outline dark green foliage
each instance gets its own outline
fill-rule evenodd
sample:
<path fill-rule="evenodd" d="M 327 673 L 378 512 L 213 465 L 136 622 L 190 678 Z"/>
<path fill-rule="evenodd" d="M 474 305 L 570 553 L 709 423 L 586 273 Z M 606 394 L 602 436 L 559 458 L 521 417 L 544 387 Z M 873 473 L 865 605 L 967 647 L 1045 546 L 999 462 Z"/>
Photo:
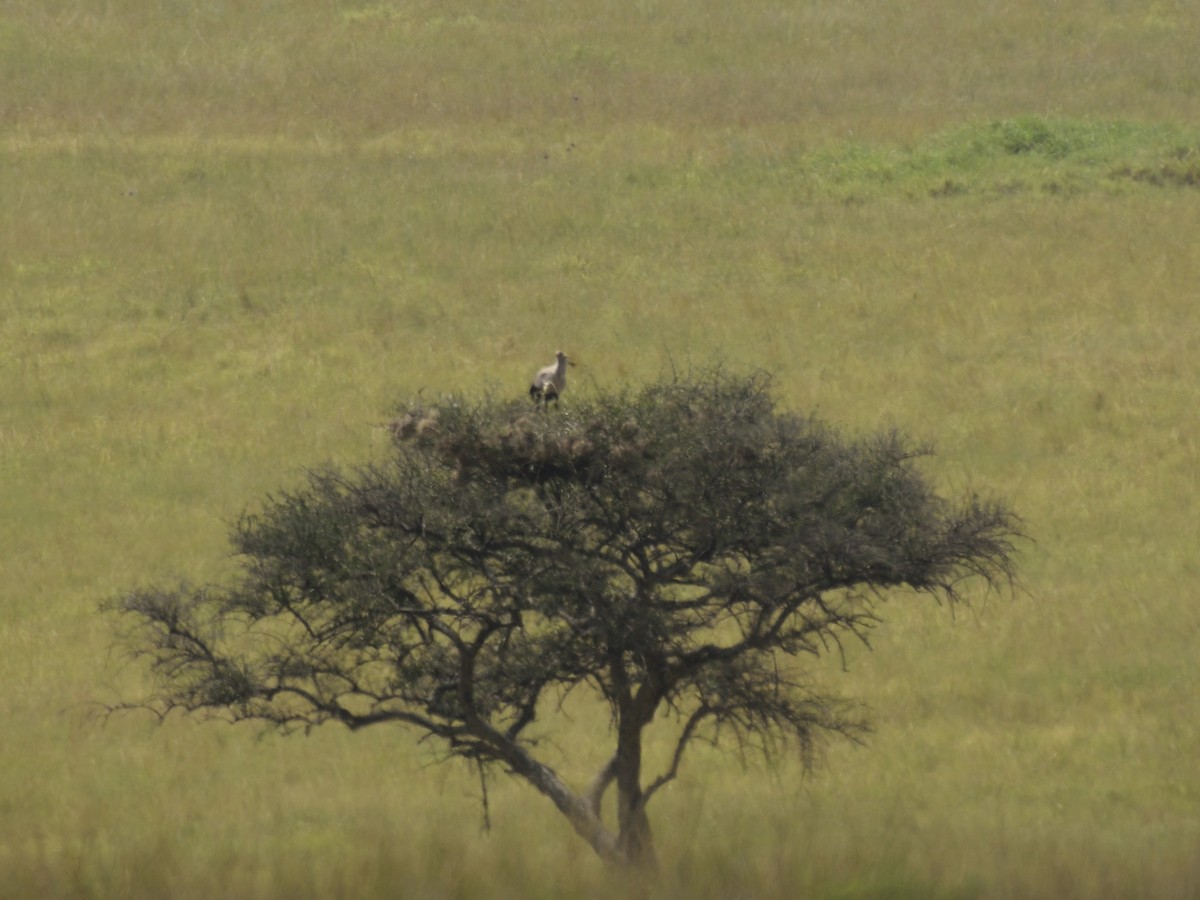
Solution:
<path fill-rule="evenodd" d="M 722 732 L 767 752 L 791 737 L 806 755 L 821 730 L 855 735 L 863 726 L 843 704 L 814 691 L 785 657 L 821 653 L 848 636 L 865 638 L 884 590 L 901 586 L 953 599 L 964 576 L 977 575 L 993 585 L 1010 581 L 1015 520 L 1001 505 L 973 500 L 955 507 L 937 496 L 913 463 L 923 451 L 891 432 L 852 443 L 816 422 L 775 410 L 766 378 L 709 372 L 542 413 L 521 404 L 451 400 L 407 406 L 393 425 L 396 453 L 386 465 L 312 474 L 305 490 L 274 498 L 238 523 L 232 541 L 244 564 L 240 580 L 225 588 L 137 591 L 116 604 L 137 622 L 134 641 L 152 660 L 163 692 L 148 703 L 157 709 L 213 710 L 291 728 L 334 719 L 354 728 L 386 721 L 404 722 L 479 763 L 499 762 L 549 795 L 603 856 L 624 861 L 645 859 L 650 850 L 645 801 L 676 773 L 689 740 Z M 531 755 L 525 732 L 544 710 L 539 701 L 583 683 L 595 688 L 609 704 L 617 737 L 615 753 L 586 796 L 573 793 Z M 679 724 L 673 765 L 647 786 L 642 782 L 641 731 L 664 712 Z M 610 836 L 599 821 L 599 797 L 616 780 L 620 827 Z"/>

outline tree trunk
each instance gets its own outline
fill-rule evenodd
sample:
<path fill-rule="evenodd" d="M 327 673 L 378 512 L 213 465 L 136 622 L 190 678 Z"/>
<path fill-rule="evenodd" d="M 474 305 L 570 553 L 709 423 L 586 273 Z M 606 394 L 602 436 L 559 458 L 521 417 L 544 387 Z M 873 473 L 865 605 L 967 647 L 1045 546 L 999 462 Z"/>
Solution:
<path fill-rule="evenodd" d="M 639 695 L 618 724 L 618 746 L 616 756 L 615 776 L 617 791 L 618 845 L 627 866 L 652 869 L 657 865 L 649 821 L 646 813 L 641 781 L 642 747 L 642 732 L 650 717 L 656 704 L 650 703 L 645 691 L 639 691 Z"/>
<path fill-rule="evenodd" d="M 653 870 L 657 868 L 657 862 L 649 820 L 646 814 L 640 791 L 635 798 L 628 798 L 619 788 L 618 797 L 619 833 L 617 844 L 625 865 L 632 868 Z"/>
<path fill-rule="evenodd" d="M 649 820 L 645 810 L 646 798 L 641 788 L 642 733 L 658 705 L 658 695 L 644 684 L 633 698 L 628 696 L 619 713 L 617 752 L 583 794 L 577 794 L 549 767 L 533 758 L 525 749 L 479 717 L 468 721 L 471 732 L 490 747 L 493 757 L 506 763 L 512 772 L 522 777 L 551 800 L 578 833 L 607 864 L 634 869 L 655 869 L 657 865 Z M 617 790 L 617 830 L 615 835 L 601 819 L 601 800 L 608 786 L 615 781 Z"/>
<path fill-rule="evenodd" d="M 606 859 L 608 863 L 628 868 L 656 868 L 656 863 L 649 821 L 645 811 L 645 795 L 637 789 L 636 779 L 626 780 L 624 789 L 618 785 L 618 831 L 613 845 L 618 855 L 617 859 Z M 621 759 L 618 754 L 611 759 L 593 780 L 584 796 L 586 805 L 594 821 L 601 821 L 602 796 L 621 773 Z M 631 759 L 627 756 L 625 770 L 628 778 Z M 630 791 L 631 782 L 636 790 Z"/>
<path fill-rule="evenodd" d="M 621 846 L 619 837 L 614 836 L 599 817 L 598 803 L 574 793 L 550 767 L 537 761 L 523 748 L 505 737 L 481 719 L 471 721 L 472 730 L 496 750 L 495 756 L 508 764 L 512 772 L 522 777 L 541 793 L 550 799 L 571 824 L 574 829 L 606 863 L 622 865 L 627 864 L 626 854 Z"/>

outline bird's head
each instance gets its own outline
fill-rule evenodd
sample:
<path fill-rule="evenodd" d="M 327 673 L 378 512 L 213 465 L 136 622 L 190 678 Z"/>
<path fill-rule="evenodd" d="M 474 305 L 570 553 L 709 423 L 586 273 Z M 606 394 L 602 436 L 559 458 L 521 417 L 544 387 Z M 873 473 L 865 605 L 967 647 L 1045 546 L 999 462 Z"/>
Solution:
<path fill-rule="evenodd" d="M 569 358 L 566 353 L 558 349 L 555 354 L 556 359 L 559 363 L 566 362 L 567 365 L 574 366 L 578 364 L 575 361 Z"/>

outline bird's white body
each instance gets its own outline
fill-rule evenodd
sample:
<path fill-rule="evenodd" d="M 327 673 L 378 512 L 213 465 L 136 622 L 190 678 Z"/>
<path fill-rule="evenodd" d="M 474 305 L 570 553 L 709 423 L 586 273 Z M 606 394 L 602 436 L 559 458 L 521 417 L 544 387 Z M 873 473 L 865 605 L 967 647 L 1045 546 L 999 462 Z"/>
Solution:
<path fill-rule="evenodd" d="M 560 350 L 556 352 L 556 362 L 539 370 L 534 377 L 530 389 L 530 394 L 535 402 L 543 402 L 547 404 L 552 400 L 556 400 L 566 387 L 566 372 L 569 361 L 565 353 Z"/>

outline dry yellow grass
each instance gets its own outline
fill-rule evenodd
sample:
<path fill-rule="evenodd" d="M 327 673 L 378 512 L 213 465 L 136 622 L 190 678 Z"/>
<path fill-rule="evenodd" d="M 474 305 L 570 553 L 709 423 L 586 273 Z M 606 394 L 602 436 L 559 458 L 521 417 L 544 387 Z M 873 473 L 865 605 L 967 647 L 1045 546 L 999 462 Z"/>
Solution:
<path fill-rule="evenodd" d="M 557 345 L 580 357 L 579 392 L 718 357 L 775 371 L 781 397 L 852 429 L 893 423 L 938 445 L 931 469 L 950 492 L 982 488 L 1010 498 L 1036 540 L 1024 558 L 1024 594 L 958 614 L 896 602 L 871 652 L 820 674 L 876 709 L 877 732 L 866 750 L 833 745 L 816 776 L 742 769 L 724 750 L 697 754 L 656 813 L 665 896 L 1194 897 L 1200 890 L 1200 722 L 1195 581 L 1200 253 L 1195 183 L 1200 107 L 1200 11 L 1182 3 L 835 3 L 799 5 L 496 3 L 449 12 L 439 5 L 282 3 L 271 7 L 129 0 L 90 7 L 65 1 L 9 4 L 0 20 L 0 600 L 0 893 L 15 897 L 610 896 L 615 886 L 541 799 L 516 785 L 495 784 L 491 835 L 483 838 L 472 773 L 435 765 L 399 731 L 286 739 L 180 720 L 158 730 L 136 715 L 96 724 L 87 705 L 140 682 L 112 656 L 98 600 L 147 578 L 216 578 L 226 571 L 224 524 L 249 503 L 327 457 L 350 463 L 384 451 L 377 424 L 397 396 L 423 389 L 515 390 Z"/>

